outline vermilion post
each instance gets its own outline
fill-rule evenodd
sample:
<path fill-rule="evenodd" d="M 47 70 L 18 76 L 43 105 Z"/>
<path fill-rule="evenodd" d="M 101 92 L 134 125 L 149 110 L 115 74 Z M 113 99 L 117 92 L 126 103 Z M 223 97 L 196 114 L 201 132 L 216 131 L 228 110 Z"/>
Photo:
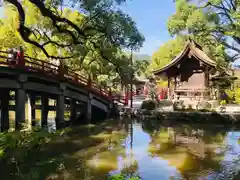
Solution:
<path fill-rule="evenodd" d="M 25 66 L 24 52 L 22 47 L 20 46 L 19 52 L 17 53 L 18 65 L 18 66 L 23 67 Z"/>
<path fill-rule="evenodd" d="M 125 99 L 124 97 L 125 103 L 123 104 L 128 105 L 129 97 L 129 93 L 127 92 L 129 91 L 125 92 Z"/>

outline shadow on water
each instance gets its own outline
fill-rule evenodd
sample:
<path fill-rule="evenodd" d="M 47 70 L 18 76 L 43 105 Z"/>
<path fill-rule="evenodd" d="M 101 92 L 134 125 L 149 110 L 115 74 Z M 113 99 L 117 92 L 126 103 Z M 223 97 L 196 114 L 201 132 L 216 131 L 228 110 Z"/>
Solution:
<path fill-rule="evenodd" d="M 10 167 L 6 164 L 0 163 L 0 171 L 2 179 L 62 179 L 66 180 L 89 179 L 96 180 L 103 179 L 107 179 L 109 174 L 123 173 L 129 176 L 138 176 L 145 180 L 184 179 L 219 179 L 222 177 L 229 179 L 236 177 L 240 167 L 238 160 L 240 153 L 240 148 L 239 144 L 240 132 L 239 128 L 210 125 L 188 124 L 181 124 L 166 122 L 163 123 L 159 120 L 153 119 L 135 120 L 125 119 L 107 121 L 93 125 L 83 125 L 73 128 L 62 136 L 54 137 L 49 143 L 42 146 L 38 152 L 29 153 L 20 160 L 18 166 L 15 165 Z M 20 175 L 13 174 L 11 173 L 21 171 Z"/>

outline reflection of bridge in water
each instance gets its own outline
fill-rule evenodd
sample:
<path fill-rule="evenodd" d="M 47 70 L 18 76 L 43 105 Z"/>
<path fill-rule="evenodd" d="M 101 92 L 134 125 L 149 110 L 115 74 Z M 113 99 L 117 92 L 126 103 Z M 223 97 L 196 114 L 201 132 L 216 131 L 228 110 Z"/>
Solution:
<path fill-rule="evenodd" d="M 1 131 L 7 131 L 9 128 L 9 111 L 15 111 L 15 129 L 21 129 L 21 124 L 24 123 L 26 118 L 28 120 L 28 124 L 37 119 L 36 114 L 36 110 L 41 110 L 41 126 L 47 126 L 48 115 L 51 110 L 56 112 L 55 118 L 56 128 L 60 128 L 65 123 L 64 116 L 65 111 L 70 111 L 70 122 L 71 124 L 88 122 L 94 120 L 103 119 L 113 115 L 115 107 L 114 102 L 114 97 L 113 97 L 110 89 L 105 89 L 89 78 L 79 74 L 68 68 L 61 63 L 59 66 L 40 60 L 27 57 L 24 58 L 24 63 L 14 65 L 7 61 L 8 57 L 7 58 L 8 53 L 0 51 L 0 83 L 1 117 Z M 27 103 L 27 108 L 24 107 Z M 50 105 L 51 102 L 55 102 L 54 103 Z"/>

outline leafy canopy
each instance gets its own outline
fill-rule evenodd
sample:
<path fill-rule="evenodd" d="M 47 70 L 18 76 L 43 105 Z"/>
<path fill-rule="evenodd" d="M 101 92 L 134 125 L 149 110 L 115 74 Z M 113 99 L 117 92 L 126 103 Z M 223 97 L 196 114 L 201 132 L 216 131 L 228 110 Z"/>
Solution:
<path fill-rule="evenodd" d="M 149 67 L 149 71 L 152 71 L 162 67 L 166 65 L 180 53 L 183 49 L 186 41 L 184 37 L 177 37 L 177 38 L 167 41 L 166 43 L 161 46 L 160 47 L 153 55 L 152 57 L 152 61 Z"/>
<path fill-rule="evenodd" d="M 218 54 L 221 50 L 220 54 L 224 56 L 227 61 L 235 61 L 239 57 L 240 51 L 240 18 L 239 14 L 240 8 L 240 0 L 203 0 L 199 1 L 187 0 L 176 0 L 176 13 L 169 18 L 168 26 L 169 32 L 173 35 L 181 35 L 186 34 L 194 36 L 202 45 L 208 46 L 217 47 L 217 50 L 213 54 Z M 231 56 L 227 56 L 223 53 L 228 51 L 227 55 Z M 213 51 L 214 51 L 214 48 L 209 48 Z"/>
<path fill-rule="evenodd" d="M 101 75 L 114 78 L 120 75 L 123 80 L 124 72 L 129 63 L 126 56 L 122 51 L 123 48 L 126 48 L 135 50 L 142 46 L 144 38 L 139 32 L 134 21 L 128 15 L 123 13 L 117 6 L 126 1 L 118 0 L 119 1 L 99 0 L 86 1 L 80 0 L 70 0 L 67 7 L 62 0 L 48 0 L 44 1 L 30 0 L 16 1 L 18 0 L 4 0 L 5 18 L 0 22 L 4 25 L 0 27 L 0 34 L 4 35 L 0 45 L 0 49 L 17 47 L 23 44 L 27 55 L 41 59 L 47 59 L 51 58 L 64 59 L 66 63 L 72 67 L 77 71 L 91 74 L 95 77 Z"/>

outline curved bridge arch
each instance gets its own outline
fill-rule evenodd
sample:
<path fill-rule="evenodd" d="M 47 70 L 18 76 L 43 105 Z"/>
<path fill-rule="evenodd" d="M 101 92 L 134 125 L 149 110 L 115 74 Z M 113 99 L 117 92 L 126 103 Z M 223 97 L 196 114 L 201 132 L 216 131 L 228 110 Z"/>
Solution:
<path fill-rule="evenodd" d="M 50 99 L 56 99 L 56 123 L 57 129 L 64 120 L 64 114 L 65 102 L 68 101 L 71 108 L 71 114 L 76 113 L 76 109 L 74 110 L 77 101 L 84 105 L 84 118 L 89 120 L 93 118 L 100 117 L 101 115 L 107 117 L 111 111 L 113 106 L 113 98 L 109 90 L 101 88 L 97 83 L 86 77 L 76 73 L 67 67 L 61 64 L 57 66 L 54 64 L 40 60 L 27 57 L 24 58 L 24 64 L 12 64 L 7 57 L 7 52 L 0 51 L 0 81 L 1 105 L 1 130 L 3 131 L 9 128 L 9 121 L 7 117 L 8 115 L 5 111 L 9 109 L 8 105 L 9 101 L 5 99 L 9 96 L 9 90 L 15 91 L 15 100 L 16 104 L 14 108 L 16 112 L 16 128 L 20 128 L 21 122 L 25 120 L 25 94 L 27 94 L 31 102 L 36 95 L 41 96 L 43 104 L 44 99 L 52 98 Z M 47 112 L 54 107 L 50 107 L 47 99 L 46 103 L 41 105 L 42 115 L 42 125 L 46 125 L 47 118 Z M 77 118 L 71 115 L 73 122 Z M 46 117 L 44 120 L 43 117 Z"/>

